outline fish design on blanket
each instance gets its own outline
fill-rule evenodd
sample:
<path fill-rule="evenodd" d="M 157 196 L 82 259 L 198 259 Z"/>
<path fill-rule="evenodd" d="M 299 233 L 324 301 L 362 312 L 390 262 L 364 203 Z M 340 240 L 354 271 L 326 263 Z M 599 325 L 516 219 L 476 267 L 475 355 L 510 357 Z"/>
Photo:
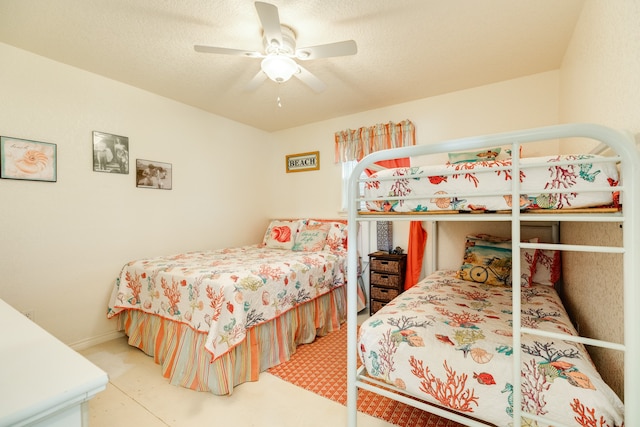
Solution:
<path fill-rule="evenodd" d="M 447 176 L 429 176 L 428 178 L 430 183 L 435 185 L 439 184 L 443 182 L 447 182 Z"/>
<path fill-rule="evenodd" d="M 495 385 L 496 383 L 494 378 L 491 374 L 484 372 L 478 374 L 474 372 L 473 374 L 473 378 L 477 380 L 479 384 L 486 385 Z"/>

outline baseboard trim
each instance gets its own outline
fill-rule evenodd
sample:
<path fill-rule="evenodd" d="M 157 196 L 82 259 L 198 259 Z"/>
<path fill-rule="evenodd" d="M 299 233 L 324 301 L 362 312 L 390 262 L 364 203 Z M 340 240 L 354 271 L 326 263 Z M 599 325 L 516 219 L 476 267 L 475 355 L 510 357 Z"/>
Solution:
<path fill-rule="evenodd" d="M 86 339 L 69 345 L 73 349 L 77 351 L 84 350 L 88 348 L 111 340 L 120 338 L 124 336 L 124 332 L 120 331 L 114 331 L 106 334 Z"/>

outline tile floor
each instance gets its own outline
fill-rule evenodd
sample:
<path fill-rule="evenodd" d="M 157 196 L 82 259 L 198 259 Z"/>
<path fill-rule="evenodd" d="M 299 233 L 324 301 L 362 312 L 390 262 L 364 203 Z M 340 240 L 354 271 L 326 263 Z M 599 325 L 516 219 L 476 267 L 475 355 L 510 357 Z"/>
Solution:
<path fill-rule="evenodd" d="M 79 352 L 109 374 L 109 383 L 106 390 L 100 393 L 89 402 L 90 427 L 137 426 L 151 427 L 214 426 L 307 427 L 346 426 L 347 414 L 344 406 L 288 383 L 264 371 L 257 382 L 244 383 L 236 388 L 231 396 L 216 396 L 207 392 L 198 392 L 171 385 L 161 374 L 159 366 L 154 363 L 153 359 L 136 348 L 129 346 L 124 336 Z M 359 412 L 358 417 L 358 427 L 390 427 L 394 425 Z"/>

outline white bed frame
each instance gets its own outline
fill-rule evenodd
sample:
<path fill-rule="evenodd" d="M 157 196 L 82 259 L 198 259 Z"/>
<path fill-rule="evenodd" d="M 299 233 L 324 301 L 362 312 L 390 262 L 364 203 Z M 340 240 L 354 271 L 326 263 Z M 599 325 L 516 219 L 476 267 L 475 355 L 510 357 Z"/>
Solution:
<path fill-rule="evenodd" d="M 624 352 L 624 384 L 625 406 L 625 426 L 640 426 L 640 332 L 640 288 L 637 284 L 640 271 L 640 202 L 640 155 L 631 135 L 598 125 L 588 124 L 567 124 L 499 134 L 458 139 L 436 144 L 419 145 L 376 152 L 364 158 L 354 170 L 349 182 L 348 239 L 352 242 L 358 241 L 358 221 L 416 220 L 425 221 L 511 221 L 512 242 L 520 242 L 521 221 L 534 222 L 538 221 L 619 223 L 623 229 L 623 242 L 621 247 L 531 243 L 514 244 L 513 250 L 532 248 L 622 254 L 624 291 L 624 343 L 616 343 L 543 331 L 522 327 L 520 311 L 521 292 L 519 286 L 513 287 L 513 349 L 521 349 L 521 334 L 529 334 L 577 342 Z M 607 146 L 615 153 L 613 159 L 620 162 L 621 172 L 619 187 L 623 212 L 522 214 L 516 202 L 510 213 L 458 214 L 419 215 L 414 213 L 389 215 L 358 212 L 358 207 L 363 199 L 359 194 L 360 177 L 365 168 L 378 161 L 456 151 L 473 151 L 490 147 L 511 145 L 513 153 L 518 153 L 521 144 L 572 137 L 590 138 Z M 363 368 L 357 369 L 357 319 L 356 296 L 358 254 L 355 245 L 348 245 L 348 346 L 347 401 L 348 427 L 357 427 L 357 389 L 366 389 L 465 425 L 478 427 L 488 425 L 417 400 L 380 381 L 364 380 Z M 521 351 L 513 353 L 514 402 L 521 402 L 520 374 Z M 521 427 L 521 417 L 549 423 L 548 419 L 522 411 L 520 405 L 513 405 L 513 427 Z M 519 180 L 515 179 L 512 186 L 512 200 L 520 199 Z M 516 155 L 513 159 L 513 176 L 519 176 L 520 161 Z M 513 277 L 520 277 L 520 263 L 513 263 L 512 270 Z"/>

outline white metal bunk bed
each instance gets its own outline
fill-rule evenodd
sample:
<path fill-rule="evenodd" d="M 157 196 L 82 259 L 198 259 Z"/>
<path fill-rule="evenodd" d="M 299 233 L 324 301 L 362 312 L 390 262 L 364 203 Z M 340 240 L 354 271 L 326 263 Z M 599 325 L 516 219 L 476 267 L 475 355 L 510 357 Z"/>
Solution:
<path fill-rule="evenodd" d="M 511 221 L 513 251 L 529 248 L 621 254 L 623 262 L 624 302 L 624 343 L 616 343 L 527 328 L 521 325 L 521 291 L 519 286 L 513 286 L 512 304 L 513 320 L 512 348 L 521 349 L 521 334 L 529 334 L 622 351 L 626 362 L 624 369 L 625 420 L 627 426 L 640 426 L 640 366 L 635 362 L 640 360 L 640 335 L 636 329 L 640 322 L 640 290 L 635 284 L 640 273 L 640 225 L 638 220 L 640 209 L 640 156 L 631 135 L 601 126 L 590 124 L 567 124 L 492 135 L 459 139 L 431 145 L 420 145 L 376 152 L 361 161 L 352 174 L 349 184 L 349 198 L 348 215 L 349 241 L 357 241 L 358 221 L 416 220 L 427 221 Z M 531 142 L 560 139 L 561 138 L 589 138 L 609 146 L 620 166 L 620 182 L 617 188 L 620 192 L 621 211 L 598 213 L 550 213 L 539 215 L 522 213 L 515 202 L 509 213 L 488 213 L 469 215 L 439 213 L 437 217 L 413 213 L 388 215 L 382 213 L 360 212 L 359 207 L 364 198 L 359 195 L 360 175 L 369 165 L 384 160 L 466 150 L 478 150 L 498 146 L 510 145 L 513 153 L 520 153 L 520 146 Z M 348 247 L 348 349 L 347 400 L 348 427 L 357 426 L 357 389 L 366 389 L 469 426 L 484 426 L 488 425 L 417 400 L 381 383 L 377 385 L 363 379 L 363 372 L 357 368 L 357 317 L 356 300 L 357 248 L 353 245 Z M 591 222 L 618 223 L 623 227 L 623 241 L 620 247 L 528 243 L 520 243 L 521 221 Z M 520 385 L 521 363 L 521 351 L 514 351 L 512 368 L 513 380 L 513 402 L 520 402 L 522 397 Z M 523 419 L 545 422 L 545 418 L 524 412 L 519 405 L 513 405 L 513 426 L 520 427 Z M 521 194 L 519 180 L 514 179 L 511 190 L 512 200 L 519 200 Z M 512 160 L 512 176 L 519 176 L 521 164 L 517 155 Z M 512 263 L 512 277 L 520 277 L 520 263 Z"/>

